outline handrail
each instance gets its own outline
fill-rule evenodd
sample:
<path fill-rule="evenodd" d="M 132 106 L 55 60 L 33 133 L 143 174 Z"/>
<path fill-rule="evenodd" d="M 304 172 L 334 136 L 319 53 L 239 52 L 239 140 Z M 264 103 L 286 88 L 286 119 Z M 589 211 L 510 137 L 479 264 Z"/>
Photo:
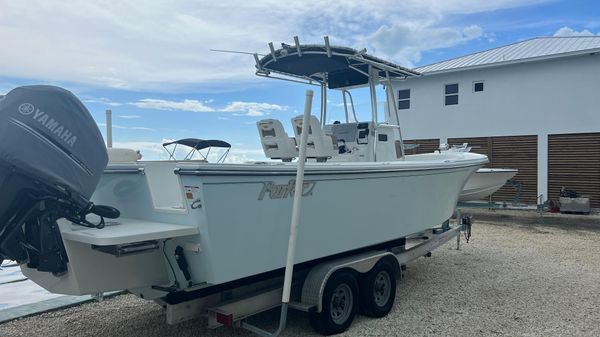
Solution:
<path fill-rule="evenodd" d="M 350 103 L 352 108 L 352 113 L 354 120 L 354 122 L 358 123 L 358 119 L 356 113 L 352 95 L 350 91 L 343 89 L 342 92 L 344 107 L 345 109 L 346 123 L 349 123 L 349 118 L 347 104 L 346 97 L 347 93 L 350 99 Z"/>
<path fill-rule="evenodd" d="M 144 168 L 142 167 L 125 167 L 123 168 L 107 168 L 104 170 L 104 174 L 144 174 Z"/>

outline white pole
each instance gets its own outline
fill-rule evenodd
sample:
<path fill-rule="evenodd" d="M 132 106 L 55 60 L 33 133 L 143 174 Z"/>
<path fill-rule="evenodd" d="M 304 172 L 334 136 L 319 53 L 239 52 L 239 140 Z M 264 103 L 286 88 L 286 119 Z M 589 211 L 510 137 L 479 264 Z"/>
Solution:
<path fill-rule="evenodd" d="M 393 110 L 396 121 L 396 125 L 400 125 L 399 119 L 398 112 L 396 108 L 397 103 L 395 97 L 394 91 L 393 89 L 391 80 L 388 72 L 386 70 L 386 90 L 387 100 L 388 116 L 386 116 L 386 120 L 387 118 L 389 123 L 393 123 L 392 118 L 392 112 Z"/>
<path fill-rule="evenodd" d="M 391 118 L 392 111 L 389 109 L 393 108 L 394 114 L 396 118 L 396 122 L 398 127 L 398 132 L 400 144 L 401 152 L 401 156 L 404 160 L 405 156 L 404 145 L 402 135 L 399 118 L 398 102 L 396 98 L 394 89 L 388 72 L 386 71 L 388 98 L 387 96 L 388 104 L 388 108 L 390 116 L 390 122 Z"/>
<path fill-rule="evenodd" d="M 106 126 L 107 144 L 107 148 L 112 148 L 112 112 L 109 108 L 107 111 L 106 109 Z"/>
<path fill-rule="evenodd" d="M 372 121 L 376 126 L 378 119 L 377 104 L 376 89 L 377 83 L 378 85 L 379 77 L 378 70 L 373 68 L 372 66 L 369 66 L 369 84 L 371 99 Z"/>
<path fill-rule="evenodd" d="M 290 232 L 287 255 L 287 260 L 285 270 L 284 284 L 282 298 L 282 303 L 289 303 L 293 270 L 295 260 L 295 256 L 297 237 L 297 228 L 299 224 L 300 218 L 301 203 L 304 183 L 304 171 L 306 156 L 306 150 L 309 126 L 309 118 L 311 114 L 311 110 L 313 94 L 313 90 L 307 90 L 306 95 L 301 137 L 299 153 L 299 157 L 296 178 Z"/>
<path fill-rule="evenodd" d="M 371 148 L 373 153 L 372 160 L 377 162 L 377 150 L 378 138 L 377 131 L 378 121 L 377 102 L 376 91 L 376 87 L 379 83 L 379 70 L 375 69 L 373 66 L 369 65 L 369 83 L 371 99 L 372 119 L 372 127 L 371 131 L 373 132 L 374 138 L 373 144 Z"/>
<path fill-rule="evenodd" d="M 323 111 L 322 115 L 321 124 L 323 127 L 326 125 L 327 115 L 327 89 L 328 91 L 327 77 L 326 80 L 324 84 L 323 97 Z"/>
<path fill-rule="evenodd" d="M 324 115 L 325 111 L 324 104 L 326 97 L 325 89 L 325 85 L 323 82 L 321 85 L 321 97 L 320 114 L 320 118 L 319 118 L 321 122 L 325 119 Z"/>

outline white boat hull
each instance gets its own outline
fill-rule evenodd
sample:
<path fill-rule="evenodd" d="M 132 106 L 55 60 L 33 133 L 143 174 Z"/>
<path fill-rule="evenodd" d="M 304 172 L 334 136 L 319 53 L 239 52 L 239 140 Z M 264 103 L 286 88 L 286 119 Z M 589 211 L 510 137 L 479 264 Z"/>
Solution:
<path fill-rule="evenodd" d="M 456 202 L 456 192 L 473 171 L 462 169 L 440 171 L 426 175 L 414 175 L 410 173 L 388 173 L 370 177 L 332 177 L 307 174 L 306 180 L 316 182 L 312 194 L 304 198 L 298 239 L 297 262 L 303 262 L 400 238 L 441 223 L 451 216 Z M 257 200 L 264 185 L 264 177 L 210 177 L 183 177 L 184 184 L 201 184 L 206 202 L 206 226 L 201 227 L 200 239 L 203 246 L 210 250 L 211 255 L 197 256 L 197 277 L 214 284 L 284 267 L 292 202 L 292 198 Z M 268 178 L 276 185 L 288 185 L 293 177 Z M 440 206 L 433 209 L 422 209 L 429 203 Z"/>
<path fill-rule="evenodd" d="M 23 268 L 26 275 L 50 291 L 67 294 L 82 294 L 124 289 L 145 293 L 145 298 L 165 296 L 160 292 L 150 290 L 152 286 L 170 286 L 177 277 L 181 290 L 193 285 L 215 285 L 282 268 L 285 262 L 293 195 L 291 188 L 295 174 L 295 164 L 225 164 L 149 162 L 130 167 L 112 166 L 103 177 L 94 196 L 94 201 L 118 207 L 123 214 L 118 223 L 100 230 L 85 229 L 62 222 L 61 228 L 64 244 L 70 260 L 68 273 L 59 277 Z M 486 162 L 486 158 L 476 154 L 463 153 L 459 154 L 433 154 L 408 156 L 405 161 L 381 163 L 364 163 L 306 164 L 305 185 L 298 239 L 296 263 L 301 263 L 401 238 L 437 225 L 451 217 L 461 190 L 470 175 Z M 92 248 L 92 245 L 103 246 L 155 239 L 160 245 L 160 249 L 119 258 Z M 183 247 L 191 275 L 191 282 L 186 282 L 173 257 L 177 246 Z M 172 178 L 181 192 L 177 197 L 169 192 L 173 187 Z M 145 174 L 135 173 L 138 168 L 145 168 Z M 166 179 L 161 187 L 159 172 Z M 168 197 L 157 205 L 160 195 Z M 176 165 L 179 169 L 178 175 L 172 173 Z M 175 205 L 167 206 L 169 199 Z"/>
<path fill-rule="evenodd" d="M 507 181 L 515 176 L 519 171 L 515 169 L 498 169 L 482 168 L 478 170 L 470 177 L 465 185 L 463 190 L 460 194 L 459 200 L 460 202 L 481 200 L 491 195 L 505 185 Z"/>

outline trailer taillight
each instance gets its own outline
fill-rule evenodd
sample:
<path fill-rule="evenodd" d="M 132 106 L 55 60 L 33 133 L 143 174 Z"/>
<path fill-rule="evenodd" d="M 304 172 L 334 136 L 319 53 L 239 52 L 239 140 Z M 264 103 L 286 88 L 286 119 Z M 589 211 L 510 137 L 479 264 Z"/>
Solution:
<path fill-rule="evenodd" d="M 228 326 L 232 326 L 234 321 L 233 318 L 233 314 L 226 314 L 218 312 L 216 314 L 216 319 L 218 323 Z"/>

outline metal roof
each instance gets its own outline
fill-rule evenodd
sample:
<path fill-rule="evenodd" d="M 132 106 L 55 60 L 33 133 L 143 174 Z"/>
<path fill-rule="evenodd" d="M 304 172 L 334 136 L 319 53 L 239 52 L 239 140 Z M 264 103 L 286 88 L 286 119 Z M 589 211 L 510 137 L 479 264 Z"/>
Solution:
<path fill-rule="evenodd" d="M 415 70 L 421 73 L 429 74 L 449 72 L 475 68 L 494 66 L 513 63 L 519 63 L 596 52 L 600 52 L 600 36 L 586 36 L 584 37 L 539 37 L 476 53 L 416 68 Z"/>

